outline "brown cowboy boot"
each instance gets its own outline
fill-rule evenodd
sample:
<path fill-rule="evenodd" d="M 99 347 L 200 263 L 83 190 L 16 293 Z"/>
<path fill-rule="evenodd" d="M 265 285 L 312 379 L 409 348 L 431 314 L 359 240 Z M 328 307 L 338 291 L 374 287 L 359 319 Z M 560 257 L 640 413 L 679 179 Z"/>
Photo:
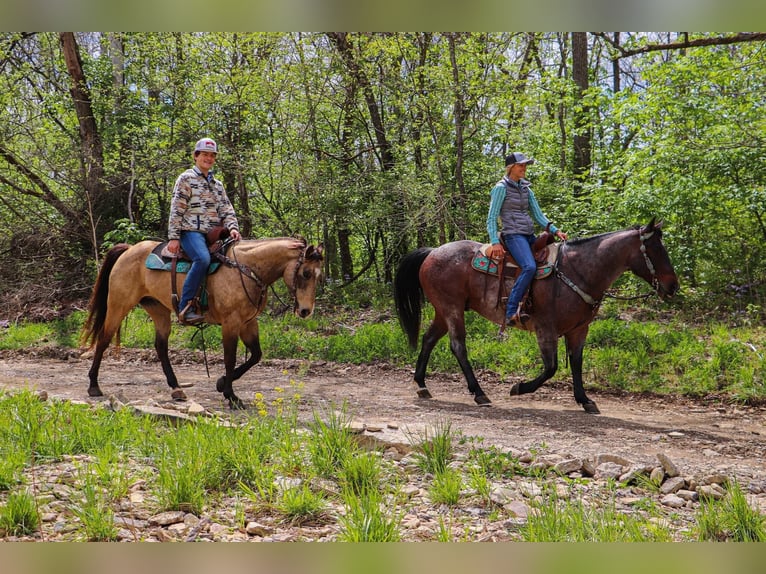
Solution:
<path fill-rule="evenodd" d="M 203 321 L 203 316 L 197 312 L 195 300 L 192 300 L 187 304 L 183 310 L 179 313 L 178 318 L 181 323 L 185 325 L 197 325 Z"/>

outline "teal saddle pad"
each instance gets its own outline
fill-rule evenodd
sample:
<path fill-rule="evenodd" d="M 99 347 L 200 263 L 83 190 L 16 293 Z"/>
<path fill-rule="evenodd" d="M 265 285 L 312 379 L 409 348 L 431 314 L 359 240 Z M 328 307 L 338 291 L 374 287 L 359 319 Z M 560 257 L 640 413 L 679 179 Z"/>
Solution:
<path fill-rule="evenodd" d="M 482 254 L 479 250 L 474 256 L 471 263 L 473 268 L 484 273 L 497 276 L 499 273 L 499 268 L 498 261 L 490 258 Z M 550 275 L 552 271 L 552 265 L 548 264 L 538 265 L 535 275 L 535 279 L 541 279 Z"/>
<path fill-rule="evenodd" d="M 145 263 L 146 268 L 154 270 L 165 271 L 171 271 L 172 263 L 172 258 L 165 257 L 161 255 L 163 249 L 167 243 L 160 243 L 148 256 Z M 191 262 L 187 260 L 183 259 L 178 261 L 176 268 L 177 273 L 184 273 L 188 272 L 191 266 Z M 212 261 L 208 268 L 207 273 L 209 275 L 215 272 L 221 265 L 221 261 Z"/>

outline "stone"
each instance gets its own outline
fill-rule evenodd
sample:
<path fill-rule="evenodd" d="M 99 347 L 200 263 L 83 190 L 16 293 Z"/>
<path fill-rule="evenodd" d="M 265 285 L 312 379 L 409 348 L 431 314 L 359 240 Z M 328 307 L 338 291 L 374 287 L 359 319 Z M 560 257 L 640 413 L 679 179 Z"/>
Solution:
<path fill-rule="evenodd" d="M 598 466 L 603 463 L 608 462 L 614 463 L 619 465 L 623 467 L 629 467 L 633 464 L 628 460 L 618 455 L 609 453 L 600 453 L 595 456 L 594 464 Z"/>
<path fill-rule="evenodd" d="M 660 494 L 668 494 L 675 493 L 681 489 L 685 486 L 685 480 L 679 476 L 675 476 L 677 477 L 672 477 L 667 480 L 661 485 L 660 490 Z"/>
<path fill-rule="evenodd" d="M 678 469 L 675 464 L 671 461 L 669 457 L 663 453 L 657 453 L 656 456 L 662 467 L 668 477 L 674 477 L 679 476 L 680 473 Z"/>
<path fill-rule="evenodd" d="M 553 467 L 554 471 L 563 475 L 567 475 L 571 473 L 578 472 L 582 469 L 582 460 L 578 458 L 570 458 L 572 459 L 563 460 L 557 463 Z"/>
<path fill-rule="evenodd" d="M 596 466 L 596 471 L 593 478 L 602 479 L 618 479 L 623 473 L 623 469 L 622 465 L 611 462 L 605 462 Z"/>
<path fill-rule="evenodd" d="M 686 505 L 686 501 L 680 497 L 675 494 L 667 494 L 660 501 L 662 505 L 667 506 L 673 508 L 682 508 Z"/>
<path fill-rule="evenodd" d="M 169 525 L 184 521 L 185 513 L 181 511 L 166 511 L 149 518 L 149 524 L 155 526 L 169 526 Z"/>

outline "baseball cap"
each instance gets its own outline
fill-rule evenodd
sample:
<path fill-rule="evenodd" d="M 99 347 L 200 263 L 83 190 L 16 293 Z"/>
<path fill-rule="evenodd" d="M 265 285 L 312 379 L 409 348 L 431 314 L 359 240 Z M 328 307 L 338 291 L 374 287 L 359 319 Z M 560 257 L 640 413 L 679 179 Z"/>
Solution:
<path fill-rule="evenodd" d="M 196 142 L 194 150 L 195 152 L 202 151 L 217 153 L 217 145 L 215 141 L 209 138 L 202 138 Z"/>
<path fill-rule="evenodd" d="M 514 152 L 505 157 L 505 165 L 506 167 L 513 164 L 534 164 L 535 160 L 533 158 L 527 157 L 524 153 L 518 152 Z"/>

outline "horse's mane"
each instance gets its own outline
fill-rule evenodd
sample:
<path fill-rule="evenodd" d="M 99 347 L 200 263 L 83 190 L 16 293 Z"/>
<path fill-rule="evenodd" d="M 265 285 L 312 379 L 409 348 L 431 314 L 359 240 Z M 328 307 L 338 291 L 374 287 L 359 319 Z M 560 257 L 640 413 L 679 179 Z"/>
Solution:
<path fill-rule="evenodd" d="M 604 239 L 606 237 L 614 235 L 614 234 L 626 231 L 636 230 L 640 229 L 641 225 L 637 225 L 621 230 L 605 232 L 598 234 L 590 236 L 575 239 L 571 240 L 567 240 L 567 244 L 571 246 L 577 246 Z"/>

